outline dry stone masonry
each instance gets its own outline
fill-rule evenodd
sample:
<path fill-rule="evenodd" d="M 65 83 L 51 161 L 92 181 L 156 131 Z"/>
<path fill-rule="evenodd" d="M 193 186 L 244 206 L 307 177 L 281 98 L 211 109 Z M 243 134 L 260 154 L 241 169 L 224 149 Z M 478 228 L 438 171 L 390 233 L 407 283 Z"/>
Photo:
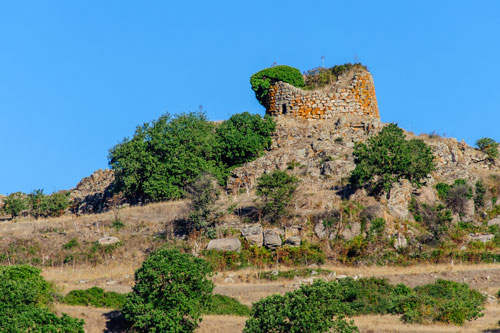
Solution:
<path fill-rule="evenodd" d="M 372 75 L 367 71 L 362 68 L 357 70 L 352 70 L 340 76 L 336 82 L 321 89 L 310 91 L 303 90 L 283 82 L 278 82 L 271 86 L 268 95 L 266 103 L 267 113 L 273 116 L 282 115 L 288 115 L 296 118 L 309 119 L 335 119 L 341 116 L 380 119 Z"/>

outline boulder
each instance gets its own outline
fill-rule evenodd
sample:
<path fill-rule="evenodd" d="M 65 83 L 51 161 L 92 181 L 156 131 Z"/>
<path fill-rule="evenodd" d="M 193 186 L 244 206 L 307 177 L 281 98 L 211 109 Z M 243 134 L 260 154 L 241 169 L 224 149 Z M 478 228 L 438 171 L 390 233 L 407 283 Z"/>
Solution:
<path fill-rule="evenodd" d="M 292 237 L 287 238 L 284 243 L 293 247 L 297 247 L 300 246 L 301 242 L 301 238 L 298 236 L 290 236 Z"/>
<path fill-rule="evenodd" d="M 407 245 L 407 240 L 405 236 L 401 234 L 396 234 L 394 237 L 394 241 L 393 246 L 396 250 L 404 248 L 406 248 L 408 244 Z"/>
<path fill-rule="evenodd" d="M 496 225 L 500 225 L 500 216 L 498 216 L 493 219 L 489 221 L 488 222 L 488 226 Z"/>
<path fill-rule="evenodd" d="M 434 204 L 437 200 L 437 197 L 436 192 L 432 187 L 428 186 L 424 186 L 417 190 L 416 194 L 418 202 L 421 203 L 430 205 Z"/>
<path fill-rule="evenodd" d="M 98 240 L 98 243 L 101 245 L 109 245 L 114 244 L 120 242 L 120 240 L 116 237 L 103 237 Z"/>
<path fill-rule="evenodd" d="M 280 247 L 282 244 L 281 238 L 279 233 L 275 230 L 265 230 L 263 234 L 263 243 L 267 248 L 274 249 Z"/>
<path fill-rule="evenodd" d="M 360 218 L 365 220 L 369 222 L 376 218 L 385 218 L 385 214 L 384 210 L 380 204 L 375 204 L 377 205 L 371 205 L 363 209 L 363 210 L 360 215 Z"/>
<path fill-rule="evenodd" d="M 493 240 L 495 236 L 492 234 L 480 234 L 482 235 L 474 234 L 470 234 L 469 237 L 469 241 L 479 241 L 483 243 L 487 243 L 489 241 Z"/>
<path fill-rule="evenodd" d="M 324 222 L 318 222 L 315 226 L 314 230 L 316 234 L 319 239 L 325 239 L 329 237 L 328 232 L 323 223 Z"/>
<path fill-rule="evenodd" d="M 241 229 L 241 233 L 244 238 L 252 245 L 256 245 L 260 247 L 263 245 L 263 234 L 261 225 L 255 225 L 253 226 L 247 226 Z"/>
<path fill-rule="evenodd" d="M 355 237 L 359 235 L 360 235 L 361 229 L 361 224 L 358 222 L 354 222 L 349 225 L 346 225 L 344 229 L 342 230 L 341 235 L 345 240 L 351 240 Z"/>
<path fill-rule="evenodd" d="M 220 239 L 214 239 L 210 241 L 207 247 L 208 250 L 227 251 L 239 251 L 241 248 L 241 243 L 239 239 L 235 238 L 222 238 Z"/>

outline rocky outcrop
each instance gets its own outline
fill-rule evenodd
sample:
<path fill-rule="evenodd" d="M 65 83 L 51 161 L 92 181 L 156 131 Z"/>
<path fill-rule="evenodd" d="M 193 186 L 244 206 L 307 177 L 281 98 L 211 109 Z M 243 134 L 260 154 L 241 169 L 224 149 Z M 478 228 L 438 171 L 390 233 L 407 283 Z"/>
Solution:
<path fill-rule="evenodd" d="M 263 242 L 264 246 L 270 249 L 274 249 L 280 247 L 282 244 L 282 242 L 280 234 L 278 231 L 273 229 L 274 230 L 268 230 L 264 231 L 263 236 L 264 240 Z"/>
<path fill-rule="evenodd" d="M 264 240 L 262 227 L 260 225 L 257 225 L 253 226 L 248 226 L 241 228 L 241 233 L 244 238 L 252 245 L 262 246 Z"/>
<path fill-rule="evenodd" d="M 85 214 L 102 212 L 106 207 L 106 200 L 111 197 L 112 184 L 114 180 L 114 171 L 109 169 L 103 170 L 99 169 L 92 174 L 91 176 L 83 178 L 71 192 L 70 196 L 74 203 L 73 207 L 74 213 L 81 214 Z"/>

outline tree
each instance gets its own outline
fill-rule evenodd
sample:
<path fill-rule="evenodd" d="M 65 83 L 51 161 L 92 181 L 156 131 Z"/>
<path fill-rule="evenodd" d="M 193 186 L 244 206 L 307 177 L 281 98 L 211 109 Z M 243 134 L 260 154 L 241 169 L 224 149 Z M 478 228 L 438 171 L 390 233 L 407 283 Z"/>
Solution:
<path fill-rule="evenodd" d="M 43 189 L 38 189 L 28 194 L 28 200 L 29 204 L 30 214 L 37 219 L 41 216 L 44 216 L 48 208 L 48 203 L 46 195 L 43 193 Z"/>
<path fill-rule="evenodd" d="M 28 204 L 25 193 L 20 192 L 16 192 L 11 194 L 4 199 L 4 205 L 3 209 L 5 213 L 10 214 L 12 218 L 18 217 L 20 214 L 28 208 Z"/>
<path fill-rule="evenodd" d="M 499 143 L 492 139 L 487 137 L 484 137 L 476 141 L 476 145 L 478 146 L 480 150 L 487 154 L 489 161 L 493 161 L 498 158 L 499 154 L 498 147 L 499 149 Z"/>
<path fill-rule="evenodd" d="M 264 216 L 268 218 L 271 222 L 275 222 L 287 213 L 287 208 L 298 185 L 299 181 L 295 176 L 288 175 L 285 171 L 276 170 L 271 173 L 261 175 L 257 180 L 258 184 L 257 185 L 256 194 L 262 198 L 263 203 L 262 212 Z"/>
<path fill-rule="evenodd" d="M 219 196 L 219 192 L 217 189 L 217 181 L 211 174 L 202 174 L 194 182 L 187 187 L 188 196 L 191 200 L 190 214 L 188 220 L 190 229 L 203 230 L 211 236 L 214 236 L 215 232 L 216 209 L 215 204 Z"/>
<path fill-rule="evenodd" d="M 431 149 L 422 140 L 416 139 L 406 140 L 403 130 L 399 128 L 396 124 L 391 124 L 383 128 L 379 134 L 368 139 L 366 143 L 360 143 L 356 144 L 353 154 L 356 167 L 353 171 L 350 178 L 351 184 L 356 187 L 363 186 L 367 186 L 375 195 L 385 191 L 389 193 L 393 183 L 401 179 L 407 179 L 414 183 L 419 183 L 421 179 L 425 178 L 435 167 L 433 159 L 434 159 Z"/>
<path fill-rule="evenodd" d="M 271 85 L 275 83 L 280 81 L 288 83 L 296 87 L 304 87 L 304 80 L 301 72 L 297 69 L 289 66 L 281 65 L 264 69 L 252 75 L 250 79 L 250 82 L 258 100 L 262 105 L 264 105 Z"/>
<path fill-rule="evenodd" d="M 122 312 L 127 320 L 131 323 L 132 327 L 140 332 L 193 332 L 197 327 L 200 320 L 200 309 L 209 303 L 214 284 L 206 277 L 212 273 L 210 265 L 206 261 L 188 254 L 182 253 L 175 249 L 161 249 L 151 254 L 144 262 L 142 266 L 135 273 L 135 284 L 124 305 Z"/>
<path fill-rule="evenodd" d="M 218 155 L 220 160 L 225 166 L 230 167 L 240 166 L 247 162 L 259 157 L 260 154 L 272 144 L 271 134 L 276 130 L 276 125 L 272 118 L 267 115 L 263 118 L 259 115 L 253 115 L 247 112 L 238 114 L 235 114 L 225 121 L 217 128 L 216 133 L 218 146 Z"/>
<path fill-rule="evenodd" d="M 158 119 L 138 127 L 132 139 L 126 138 L 121 143 L 110 149 L 108 158 L 111 167 L 115 172 L 115 179 L 116 191 L 122 191 L 131 202 L 142 202 L 166 200 L 183 197 L 185 185 L 190 183 L 202 173 L 209 172 L 219 177 L 221 173 L 216 161 L 215 149 L 216 145 L 215 136 L 215 125 L 207 120 L 205 115 L 201 113 L 187 113 L 172 117 L 167 114 L 163 115 Z"/>

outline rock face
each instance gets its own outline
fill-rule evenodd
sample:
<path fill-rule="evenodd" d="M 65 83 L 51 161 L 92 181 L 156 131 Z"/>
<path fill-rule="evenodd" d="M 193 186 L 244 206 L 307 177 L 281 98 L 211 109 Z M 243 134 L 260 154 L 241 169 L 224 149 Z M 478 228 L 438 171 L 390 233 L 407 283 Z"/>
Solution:
<path fill-rule="evenodd" d="M 288 238 L 287 238 L 284 243 L 285 245 L 289 245 L 291 246 L 296 247 L 300 246 L 301 242 L 301 238 L 298 236 L 293 236 Z"/>
<path fill-rule="evenodd" d="M 275 230 L 267 230 L 263 232 L 264 241 L 263 239 L 264 246 L 265 246 L 270 249 L 274 249 L 280 247 L 282 244 L 281 238 L 279 233 Z"/>
<path fill-rule="evenodd" d="M 393 245 L 396 250 L 400 249 L 405 248 L 408 246 L 407 240 L 405 236 L 401 234 L 396 234 L 394 237 L 394 241 Z"/>
<path fill-rule="evenodd" d="M 114 179 L 114 171 L 109 169 L 103 170 L 99 169 L 90 176 L 82 179 L 75 188 L 71 190 L 71 194 L 70 196 L 73 200 L 75 209 L 75 213 L 81 214 L 98 213 L 103 211 L 106 206 L 106 201 L 111 195 L 111 186 Z"/>
<path fill-rule="evenodd" d="M 359 222 L 355 222 L 348 225 L 342 230 L 341 235 L 345 240 L 351 240 L 357 236 L 360 235 L 361 231 L 361 225 Z"/>
<path fill-rule="evenodd" d="M 403 180 L 398 183 L 394 184 L 390 192 L 390 197 L 388 203 L 388 208 L 391 215 L 400 220 L 406 220 L 409 218 L 409 214 L 408 205 L 411 199 L 412 190 L 412 186 L 410 182 L 406 180 Z"/>
<path fill-rule="evenodd" d="M 485 243 L 494 239 L 495 236 L 492 234 L 485 234 L 481 235 L 471 234 L 469 237 L 469 241 L 479 241 L 483 243 Z"/>
<path fill-rule="evenodd" d="M 214 239 L 210 241 L 207 247 L 208 250 L 229 251 L 240 251 L 241 247 L 241 243 L 239 239 L 233 238 L 222 238 L 220 239 Z"/>
<path fill-rule="evenodd" d="M 256 245 L 260 247 L 263 245 L 263 240 L 264 240 L 262 228 L 259 224 L 255 226 L 248 226 L 241 229 L 241 233 L 244 238 L 252 245 Z"/>

